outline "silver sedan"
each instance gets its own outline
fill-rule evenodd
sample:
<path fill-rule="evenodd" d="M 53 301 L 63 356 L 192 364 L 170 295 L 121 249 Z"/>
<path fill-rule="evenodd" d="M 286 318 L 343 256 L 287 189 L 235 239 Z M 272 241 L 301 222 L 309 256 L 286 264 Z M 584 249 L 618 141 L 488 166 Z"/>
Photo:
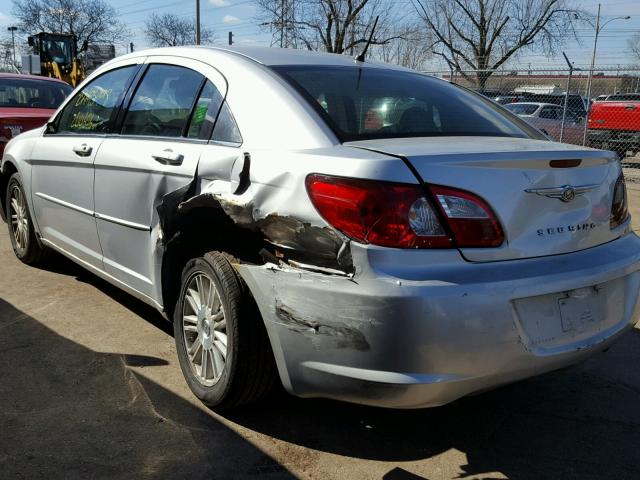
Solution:
<path fill-rule="evenodd" d="M 570 110 L 564 112 L 564 108 L 558 105 L 546 103 L 532 102 L 520 102 L 503 105 L 511 112 L 519 116 L 555 141 L 561 141 L 574 144 L 581 144 L 583 140 L 584 130 L 585 129 L 584 120 L 579 118 Z"/>
<path fill-rule="evenodd" d="M 294 395 L 327 397 L 385 407 L 413 408 L 440 405 L 471 393 L 570 365 L 606 348 L 635 324 L 640 284 L 640 240 L 631 230 L 624 179 L 613 153 L 550 142 L 531 126 L 485 98 L 437 79 L 394 66 L 358 61 L 346 56 L 261 48 L 182 48 L 139 51 L 113 60 L 93 73 L 64 103 L 45 127 L 19 135 L 7 145 L 2 162 L 1 199 L 16 257 L 28 264 L 38 264 L 53 249 L 159 310 L 173 322 L 180 366 L 193 393 L 209 406 L 226 409 L 265 397 L 278 381 Z"/>

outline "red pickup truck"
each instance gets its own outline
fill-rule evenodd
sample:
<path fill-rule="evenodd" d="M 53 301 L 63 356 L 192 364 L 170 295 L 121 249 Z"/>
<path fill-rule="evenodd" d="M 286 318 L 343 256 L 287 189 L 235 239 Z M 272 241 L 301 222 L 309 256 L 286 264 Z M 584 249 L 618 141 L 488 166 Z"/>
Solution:
<path fill-rule="evenodd" d="M 623 94 L 611 95 L 604 101 L 597 101 L 593 103 L 588 118 L 588 143 L 591 147 L 608 150 L 616 151 L 621 159 L 625 158 L 628 152 L 632 151 L 634 155 L 640 152 L 640 92 L 631 94 Z"/>

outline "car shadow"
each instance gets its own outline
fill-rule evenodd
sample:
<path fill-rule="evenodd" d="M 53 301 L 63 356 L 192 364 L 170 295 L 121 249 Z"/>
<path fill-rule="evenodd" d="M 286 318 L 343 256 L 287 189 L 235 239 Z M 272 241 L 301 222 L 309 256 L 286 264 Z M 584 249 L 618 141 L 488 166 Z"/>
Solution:
<path fill-rule="evenodd" d="M 228 420 L 249 429 L 307 449 L 358 459 L 395 463 L 432 459 L 450 450 L 457 450 L 467 456 L 458 478 L 478 477 L 488 479 L 497 473 L 512 479 L 566 478 L 640 478 L 640 372 L 640 330 L 634 329 L 610 349 L 579 366 L 528 380 L 475 396 L 465 398 L 446 406 L 420 410 L 388 410 L 319 399 L 299 399 L 280 391 L 265 403 L 222 415 Z M 221 426 L 214 420 L 153 382 L 136 375 L 138 381 L 157 410 L 204 436 L 206 442 L 218 438 Z M 156 311 L 61 257 L 58 273 L 75 276 L 79 281 L 91 284 L 154 325 L 169 324 Z M 398 466 L 390 468 L 384 479 L 420 478 Z M 258 472 L 272 472 L 273 460 L 266 459 L 264 468 Z M 240 440 L 234 438 L 224 451 L 231 451 Z M 202 456 L 197 461 L 208 462 Z"/>
<path fill-rule="evenodd" d="M 635 329 L 608 352 L 597 356 L 580 366 L 511 385 L 486 393 L 462 399 L 444 407 L 419 410 L 386 410 L 321 400 L 303 400 L 283 395 L 257 410 L 230 414 L 227 418 L 253 430 L 312 449 L 344 456 L 390 462 L 412 462 L 433 457 L 452 449 L 463 452 L 468 459 L 459 478 L 498 472 L 512 479 L 567 478 L 640 478 L 640 372 L 640 331 Z M 389 472 L 389 478 L 413 478 L 410 473 L 395 469 Z"/>
<path fill-rule="evenodd" d="M 36 268 L 54 273 L 73 277 L 80 282 L 90 284 L 122 305 L 136 315 L 144 319 L 151 324 L 165 333 L 173 336 L 173 330 L 172 323 L 165 319 L 160 312 L 117 287 L 104 280 L 72 261 L 57 252 L 51 252 L 51 256 Z"/>
<path fill-rule="evenodd" d="M 96 352 L 59 335 L 5 301 L 0 299 L 0 436 L 0 478 L 254 478 L 267 472 L 270 478 L 294 478 L 284 467 L 210 415 L 152 381 L 128 368 L 128 365 L 164 365 L 164 360 L 151 357 Z"/>

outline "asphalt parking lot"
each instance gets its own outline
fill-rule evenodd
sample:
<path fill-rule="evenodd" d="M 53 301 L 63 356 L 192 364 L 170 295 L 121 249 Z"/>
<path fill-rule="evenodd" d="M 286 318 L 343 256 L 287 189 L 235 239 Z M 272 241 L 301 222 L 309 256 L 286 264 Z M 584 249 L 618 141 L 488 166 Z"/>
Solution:
<path fill-rule="evenodd" d="M 302 478 L 441 479 L 640 478 L 640 329 L 635 329 L 611 349 L 580 366 L 465 399 L 443 408 L 417 411 L 388 411 L 321 400 L 296 399 L 280 393 L 269 402 L 221 417 L 202 407 L 187 389 L 178 366 L 170 327 L 155 311 L 59 256 L 40 269 L 23 266 L 13 255 L 4 224 L 0 227 L 0 478 Z M 628 184 L 636 228 L 640 227 L 640 183 Z"/>

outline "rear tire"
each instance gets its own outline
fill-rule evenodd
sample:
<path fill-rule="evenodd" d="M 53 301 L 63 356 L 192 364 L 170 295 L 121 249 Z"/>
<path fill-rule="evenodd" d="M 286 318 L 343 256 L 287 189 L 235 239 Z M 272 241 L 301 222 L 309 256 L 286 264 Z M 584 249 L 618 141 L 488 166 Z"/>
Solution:
<path fill-rule="evenodd" d="M 246 285 L 231 264 L 229 256 L 220 252 L 210 252 L 188 262 L 183 269 L 180 292 L 174 313 L 174 334 L 180 367 L 192 392 L 207 406 L 220 410 L 229 409 L 260 400 L 268 395 L 276 384 L 277 375 L 273 356 L 264 325 L 254 301 Z"/>
<path fill-rule="evenodd" d="M 22 184 L 20 175 L 16 172 L 11 176 L 7 185 L 6 196 L 6 214 L 10 240 L 16 257 L 24 263 L 28 265 L 35 265 L 42 262 L 47 256 L 48 252 L 47 248 L 41 245 L 37 237 Z"/>

